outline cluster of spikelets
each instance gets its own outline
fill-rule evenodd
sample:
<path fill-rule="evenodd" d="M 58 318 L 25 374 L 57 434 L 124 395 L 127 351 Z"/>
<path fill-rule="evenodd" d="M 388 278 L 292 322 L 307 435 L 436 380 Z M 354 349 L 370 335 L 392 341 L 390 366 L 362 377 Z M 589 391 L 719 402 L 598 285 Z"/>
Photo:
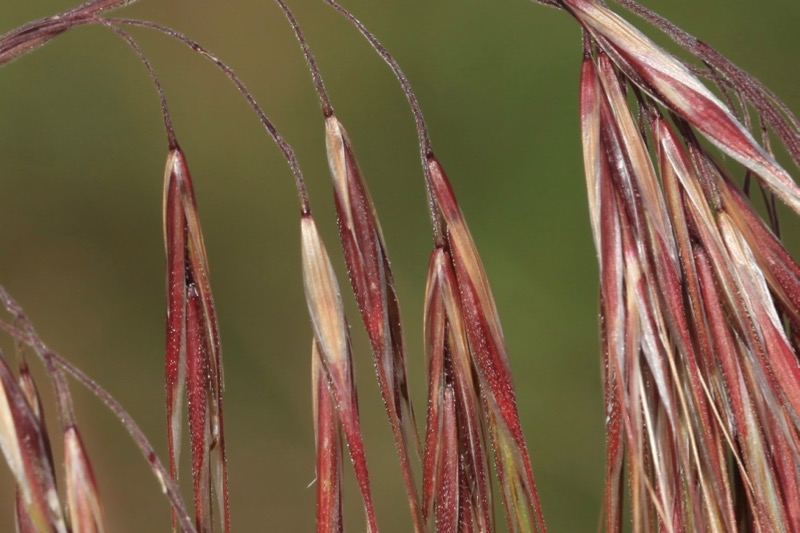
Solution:
<path fill-rule="evenodd" d="M 696 68 L 666 53 L 599 0 L 537 0 L 570 13 L 585 29 L 580 91 L 581 122 L 590 216 L 600 265 L 602 354 L 605 386 L 607 459 L 604 529 L 621 532 L 626 513 L 634 531 L 800 531 L 800 336 L 800 268 L 779 241 L 776 198 L 800 213 L 800 189 L 770 151 L 770 132 L 781 141 L 794 164 L 800 163 L 800 125 L 777 97 L 712 49 L 631 0 L 618 2 L 665 32 L 705 66 Z M 303 279 L 313 332 L 311 365 L 317 464 L 317 532 L 342 532 L 342 468 L 348 453 L 362 496 L 367 531 L 378 532 L 360 423 L 351 347 L 340 287 L 314 218 L 300 168 L 292 150 L 234 72 L 200 44 L 171 29 L 148 21 L 99 17 L 104 12 L 131 2 L 98 0 L 0 36 L 0 65 L 80 24 L 105 24 L 132 46 L 153 78 L 161 99 L 169 150 L 164 185 L 164 232 L 167 261 L 167 316 L 166 367 L 169 467 L 163 467 L 140 430 L 115 400 L 83 373 L 45 346 L 16 302 L 0 288 L 0 299 L 12 318 L 0 325 L 21 347 L 17 377 L 0 355 L 0 445 L 17 483 L 16 517 L 19 531 L 103 531 L 103 518 L 95 480 L 74 421 L 66 374 L 85 385 L 121 418 L 173 504 L 173 528 L 194 531 L 230 530 L 222 392 L 222 357 L 206 254 L 187 161 L 178 144 L 160 83 L 125 26 L 140 26 L 168 34 L 212 61 L 237 86 L 288 160 L 299 196 Z M 402 471 L 414 532 L 496 531 L 492 477 L 495 472 L 509 532 L 546 531 L 518 413 L 507 351 L 494 300 L 478 253 L 445 172 L 434 152 L 417 98 L 395 60 L 354 16 L 333 0 L 324 0 L 354 25 L 392 69 L 408 99 L 416 123 L 433 232 L 424 309 L 428 393 L 424 433 L 419 431 L 408 391 L 401 321 L 391 268 L 377 215 L 347 134 L 334 109 L 300 26 L 283 0 L 276 0 L 296 32 L 320 100 L 342 248 L 351 286 L 366 331 Z M 26 364 L 27 351 L 41 359 L 54 386 L 65 451 L 65 497 L 60 496 L 42 406 Z M 177 487 L 184 400 L 188 403 L 194 518 L 190 518 Z M 749 200 L 751 181 L 760 186 L 769 222 L 764 222 Z M 743 184 L 737 185 L 732 169 L 701 138 L 746 169 Z M 705 77 L 718 87 L 716 95 L 698 79 Z"/>
<path fill-rule="evenodd" d="M 778 240 L 775 197 L 800 214 L 800 189 L 769 151 L 766 132 L 762 148 L 747 130 L 751 106 L 765 129 L 772 128 L 798 164 L 798 122 L 776 104 L 772 96 L 742 73 L 711 54 L 702 57 L 721 93 L 740 106 L 729 109 L 694 76 L 690 68 L 667 54 L 606 7 L 584 0 L 565 2 L 586 31 L 585 54 L 581 75 L 581 118 L 589 204 L 601 274 L 602 328 L 607 424 L 606 530 L 620 531 L 624 466 L 630 486 L 630 508 L 634 530 L 699 531 L 800 531 L 800 371 L 797 333 L 800 327 L 800 269 Z M 747 170 L 747 179 L 756 179 L 764 192 L 773 227 L 762 221 L 724 164 L 699 140 L 701 136 Z M 661 22 L 670 33 L 688 44 L 687 36 Z"/>

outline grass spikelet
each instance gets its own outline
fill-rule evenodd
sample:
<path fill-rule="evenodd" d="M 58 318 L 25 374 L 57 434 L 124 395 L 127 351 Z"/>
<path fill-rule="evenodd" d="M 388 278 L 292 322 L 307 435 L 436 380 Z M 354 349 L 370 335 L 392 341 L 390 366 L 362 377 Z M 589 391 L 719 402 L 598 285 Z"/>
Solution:
<path fill-rule="evenodd" d="M 456 427 L 457 427 L 455 400 L 455 394 L 452 386 L 445 387 L 442 417 L 442 423 L 443 429 L 439 446 L 436 504 L 436 529 L 438 533 L 454 533 L 458 531 L 460 506 L 458 501 L 460 488 L 459 477 L 460 465 Z"/>
<path fill-rule="evenodd" d="M 341 488 L 342 476 L 341 465 L 342 457 L 340 425 L 333 396 L 328 385 L 328 379 L 322 364 L 316 340 L 314 339 L 312 349 L 312 382 L 316 452 L 316 474 L 317 496 L 316 520 L 318 533 L 341 533 L 343 529 Z"/>
<path fill-rule="evenodd" d="M 57 15 L 33 21 L 5 34 L 0 37 L 0 66 L 47 43 L 54 38 L 73 27 L 77 26 L 106 12 L 137 2 L 139 0 L 91 0 Z"/>
<path fill-rule="evenodd" d="M 348 327 L 338 284 L 327 252 L 310 213 L 303 213 L 301 221 L 302 262 L 305 292 L 315 338 L 330 390 L 333 396 L 349 450 L 362 496 L 367 519 L 367 530 L 371 533 L 378 531 L 369 483 L 368 471 L 361 433 Z"/>
<path fill-rule="evenodd" d="M 71 528 L 74 532 L 101 533 L 105 531 L 102 509 L 94 474 L 77 427 L 71 426 L 64 431 L 65 478 L 66 496 Z"/>
<path fill-rule="evenodd" d="M 588 53 L 582 63 L 580 89 L 580 112 L 586 183 L 592 229 L 600 266 L 601 292 L 600 297 L 601 321 L 602 363 L 604 383 L 604 398 L 606 417 L 606 465 L 603 508 L 605 531 L 612 532 L 620 530 L 623 501 L 623 465 L 625 444 L 620 377 L 625 355 L 625 310 L 622 281 L 623 261 L 621 230 L 615 189 L 611 180 L 610 169 L 601 130 L 601 99 L 600 84 L 595 65 Z"/>
<path fill-rule="evenodd" d="M 298 21 L 284 0 L 276 0 L 290 24 L 300 44 L 312 77 L 325 121 L 326 145 L 329 167 L 332 177 L 339 232 L 350 282 L 370 342 L 373 359 L 384 404 L 390 423 L 399 459 L 415 532 L 422 533 L 426 530 L 411 462 L 420 455 L 419 435 L 409 394 L 400 314 L 391 266 L 375 208 L 358 166 L 350 139 L 344 127 L 335 114 L 320 71 Z"/>
<path fill-rule="evenodd" d="M 0 355 L 0 446 L 16 482 L 18 491 L 17 520 L 22 526 L 29 525 L 36 531 L 51 531 L 64 532 L 68 531 L 67 524 L 57 490 L 53 463 L 49 444 L 42 420 L 33 410 L 25 393 L 13 375 L 4 358 Z"/>
<path fill-rule="evenodd" d="M 386 252 L 386 248 L 373 203 L 362 177 L 347 133 L 335 115 L 331 114 L 326 120 L 326 143 L 329 165 L 333 181 L 340 236 L 350 280 L 370 341 L 383 400 L 390 420 L 403 474 L 415 529 L 421 533 L 424 529 L 411 463 L 410 449 L 419 451 L 419 439 L 407 384 L 405 358 L 399 310 L 392 272 Z"/>
<path fill-rule="evenodd" d="M 443 221 L 457 286 L 450 299 L 458 297 L 462 310 L 470 351 L 477 373 L 486 410 L 486 415 L 495 450 L 495 464 L 500 478 L 509 529 L 513 531 L 546 531 L 525 441 L 520 423 L 505 342 L 494 301 L 481 261 L 443 168 L 432 155 L 428 159 L 431 189 L 439 212 Z"/>
<path fill-rule="evenodd" d="M 427 514 L 435 493 L 437 506 L 441 504 L 438 487 L 444 482 L 440 477 L 447 437 L 446 414 L 443 410 L 447 404 L 446 391 L 451 388 L 455 394 L 453 407 L 456 418 L 459 465 L 458 521 L 465 530 L 492 531 L 494 527 L 492 508 L 492 494 L 487 459 L 487 446 L 483 416 L 483 407 L 479 399 L 480 394 L 470 353 L 465 323 L 456 291 L 457 283 L 449 253 L 443 247 L 436 247 L 431 258 L 426 293 L 425 322 L 426 355 L 428 362 L 429 387 L 428 392 L 428 413 L 423 486 Z"/>
<path fill-rule="evenodd" d="M 433 253 L 429 263 L 424 312 L 424 336 L 428 383 L 428 394 L 426 418 L 426 430 L 424 448 L 422 490 L 422 509 L 425 519 L 429 518 L 434 507 L 438 470 L 438 446 L 442 439 L 443 429 L 443 416 L 442 409 L 444 401 L 446 344 L 448 340 L 447 318 L 442 289 L 442 278 L 439 274 L 444 267 L 444 251 L 438 247 Z"/>
<path fill-rule="evenodd" d="M 44 411 L 40 396 L 32 375 L 25 359 L 23 358 L 19 366 L 18 380 L 21 391 L 25 396 L 33 414 L 38 421 L 49 462 L 51 470 L 54 465 L 48 432 L 44 419 Z M 26 509 L 19 487 L 15 487 L 15 517 L 18 533 L 36 532 L 36 530 L 32 521 Z M 50 471 L 54 478 L 54 472 Z"/>
<path fill-rule="evenodd" d="M 642 33 L 615 13 L 594 0 L 563 0 L 565 4 L 603 50 L 611 56 L 617 65 L 636 85 L 684 119 L 724 152 L 752 171 L 785 203 L 800 214 L 800 188 L 769 152 L 757 143 L 750 132 L 737 120 L 732 112 L 707 88 L 692 73 L 688 67 L 656 45 Z"/>
<path fill-rule="evenodd" d="M 226 454 L 223 428 L 222 365 L 217 322 L 209 278 L 208 264 L 189 171 L 184 155 L 177 146 L 170 150 L 165 171 L 164 196 L 164 231 L 167 260 L 167 314 L 166 367 L 168 435 L 171 474 L 176 480 L 180 447 L 183 391 L 187 391 L 189 403 L 189 418 L 196 525 L 200 531 L 213 531 L 212 501 L 216 493 L 218 512 L 223 530 L 230 531 Z"/>

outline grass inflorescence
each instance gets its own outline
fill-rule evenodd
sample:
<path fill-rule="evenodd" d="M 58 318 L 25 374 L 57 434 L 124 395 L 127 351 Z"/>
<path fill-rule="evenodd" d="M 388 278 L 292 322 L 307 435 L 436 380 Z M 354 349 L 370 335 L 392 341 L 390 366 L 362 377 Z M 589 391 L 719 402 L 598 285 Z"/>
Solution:
<path fill-rule="evenodd" d="M 345 530 L 345 464 L 352 464 L 367 532 L 377 533 L 381 527 L 372 488 L 382 480 L 370 474 L 354 367 L 363 350 L 353 346 L 346 302 L 352 296 L 363 326 L 398 460 L 413 532 L 547 532 L 545 513 L 534 477 L 536 452 L 530 454 L 517 403 L 517 388 L 525 380 L 512 372 L 512 361 L 489 280 L 452 182 L 439 159 L 419 99 L 398 61 L 362 21 L 337 0 L 322 0 L 359 33 L 390 68 L 406 98 L 415 125 L 432 237 L 425 292 L 418 305 L 424 309 L 423 348 L 414 351 L 407 346 L 395 275 L 369 183 L 300 22 L 284 0 L 276 0 L 298 40 L 319 103 L 341 251 L 352 295 L 343 292 L 295 151 L 232 67 L 190 36 L 156 22 L 107 15 L 134 0 L 93 0 L 53 17 L 36 20 L 0 36 L 0 66 L 21 57 L 76 26 L 105 26 L 130 46 L 156 86 L 166 135 L 167 160 L 163 186 L 163 230 L 166 258 L 165 410 L 168 460 L 166 468 L 141 430 L 117 401 L 86 374 L 47 347 L 18 303 L 0 286 L 0 300 L 6 312 L 0 327 L 18 347 L 13 358 L 0 352 L 0 447 L 16 484 L 14 516 L 19 531 L 108 531 L 101 492 L 75 413 L 68 376 L 82 384 L 114 412 L 144 456 L 171 506 L 173 530 L 229 532 L 235 529 L 223 411 L 224 381 L 221 334 L 193 179 L 157 72 L 128 29 L 156 31 L 186 46 L 215 65 L 245 99 L 289 166 L 298 198 L 300 269 L 310 322 L 312 422 L 316 445 L 316 530 L 321 533 Z M 602 0 L 533 0 L 571 15 L 582 30 L 579 114 L 590 222 L 599 265 L 601 361 L 605 411 L 606 450 L 602 529 L 669 532 L 800 531 L 800 267 L 782 243 L 778 203 L 800 215 L 800 188 L 793 177 L 800 162 L 800 122 L 777 96 L 714 49 L 632 0 L 615 2 L 670 37 L 683 52 L 667 52 Z M 48 431 L 43 404 L 28 364 L 38 358 L 52 384 L 60 432 Z M 184 503 L 180 483 L 183 427 L 188 425 L 192 510 Z M 410 384 L 416 379 L 427 387 L 423 427 L 417 422 Z M 409 376 L 407 358 L 414 352 L 425 353 L 425 376 Z M 60 434 L 64 459 L 54 459 L 52 437 Z M 779 142 L 793 167 L 788 170 L 771 146 Z"/>

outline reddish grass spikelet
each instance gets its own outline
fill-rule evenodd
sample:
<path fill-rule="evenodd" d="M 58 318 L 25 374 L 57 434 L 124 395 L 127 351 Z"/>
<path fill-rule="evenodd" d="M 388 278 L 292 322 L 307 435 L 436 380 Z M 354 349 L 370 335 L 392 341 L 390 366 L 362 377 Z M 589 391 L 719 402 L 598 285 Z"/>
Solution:
<path fill-rule="evenodd" d="M 136 2 L 139 0 L 90 0 L 82 4 L 57 15 L 33 21 L 0 36 L 0 66 L 43 45 L 64 32 L 104 13 Z"/>
<path fill-rule="evenodd" d="M 769 152 L 757 143 L 750 132 L 737 120 L 732 112 L 707 88 L 694 76 L 688 67 L 656 45 L 642 33 L 615 13 L 595 0 L 562 0 L 602 49 L 613 58 L 616 64 L 632 82 L 688 122 L 724 152 L 758 175 L 769 188 L 785 203 L 800 214 L 800 188 Z"/>
<path fill-rule="evenodd" d="M 438 448 L 439 453 L 438 462 L 436 501 L 435 512 L 437 533 L 457 533 L 459 524 L 459 512 L 461 507 L 458 501 L 460 488 L 459 477 L 460 464 L 456 426 L 457 426 L 455 400 L 453 387 L 449 384 L 444 390 L 444 401 L 442 413 L 442 433 Z"/>
<path fill-rule="evenodd" d="M 604 397 L 606 408 L 606 473 L 604 499 L 605 531 L 619 531 L 623 504 L 622 481 L 624 451 L 622 409 L 618 367 L 623 359 L 625 347 L 624 341 L 625 321 L 621 279 L 618 273 L 623 270 L 623 260 L 620 223 L 617 214 L 615 192 L 610 176 L 610 167 L 601 141 L 599 80 L 596 75 L 594 63 L 588 58 L 583 61 L 581 76 L 581 100 L 580 104 L 583 147 L 590 216 L 593 222 L 592 226 L 596 248 L 600 257 L 601 297 L 601 330 L 604 379 Z"/>
<path fill-rule="evenodd" d="M 494 527 L 492 508 L 492 491 L 489 476 L 486 439 L 480 394 L 470 353 L 466 329 L 456 289 L 457 284 L 450 254 L 443 247 L 436 247 L 430 261 L 425 303 L 425 341 L 429 380 L 428 397 L 428 409 L 423 488 L 426 517 L 435 496 L 435 506 L 442 504 L 439 496 L 443 481 L 439 478 L 446 448 L 446 414 L 443 410 L 446 405 L 445 391 L 451 387 L 454 392 L 454 412 L 456 419 L 459 465 L 458 520 L 463 530 L 492 531 Z"/>
<path fill-rule="evenodd" d="M 18 380 L 20 388 L 27 400 L 32 412 L 39 424 L 47 454 L 51 468 L 53 467 L 52 451 L 46 425 L 44 421 L 44 412 L 40 396 L 32 375 L 25 359 L 23 358 L 19 366 Z M 36 530 L 32 521 L 25 507 L 19 487 L 15 487 L 15 519 L 19 533 L 35 532 Z"/>
<path fill-rule="evenodd" d="M 17 485 L 17 521 L 21 528 L 30 526 L 34 531 L 48 531 L 67 532 L 68 528 L 57 490 L 54 467 L 49 443 L 42 419 L 36 414 L 29 401 L 27 396 L 13 375 L 4 358 L 0 355 L 0 447 Z"/>
<path fill-rule="evenodd" d="M 390 423 L 400 463 L 414 529 L 418 533 L 423 533 L 426 529 L 412 466 L 413 458 L 420 455 L 419 435 L 408 390 L 400 314 L 391 266 L 375 208 L 358 166 L 350 139 L 344 127 L 335 114 L 320 71 L 298 21 L 284 0 L 276 0 L 294 31 L 305 57 L 320 103 L 325 122 L 327 156 L 333 184 L 339 232 L 350 282 L 370 342 L 373 359 L 384 404 Z"/>
<path fill-rule="evenodd" d="M 67 506 L 72 531 L 84 533 L 101 533 L 105 531 L 102 507 L 94 474 L 77 427 L 69 426 L 64 431 L 65 481 Z"/>
<path fill-rule="evenodd" d="M 424 337 L 428 384 L 428 396 L 426 418 L 426 430 L 424 446 L 422 490 L 422 509 L 425 519 L 430 518 L 436 493 L 439 454 L 438 447 L 442 439 L 443 427 L 443 418 L 442 409 L 444 402 L 445 372 L 445 347 L 447 340 L 447 318 L 441 286 L 442 281 L 439 273 L 443 266 L 443 250 L 437 247 L 432 255 L 429 263 L 424 312 Z"/>
<path fill-rule="evenodd" d="M 429 155 L 427 160 L 431 189 L 436 206 L 445 224 L 444 229 L 456 279 L 456 291 L 462 308 L 467 336 L 474 365 L 476 369 L 495 451 L 495 465 L 500 481 L 509 529 L 513 531 L 546 531 L 532 470 L 516 406 L 516 401 L 506 347 L 496 308 L 480 258 L 443 168 L 433 156 Z"/>
<path fill-rule="evenodd" d="M 316 344 L 330 391 L 335 400 L 336 410 L 345 436 L 363 500 L 367 521 L 367 530 L 371 533 L 378 531 L 369 483 L 368 471 L 359 421 L 357 398 L 348 327 L 338 283 L 326 249 L 311 214 L 306 212 L 301 217 L 301 243 L 304 286 Z"/>
<path fill-rule="evenodd" d="M 223 530 L 230 531 L 227 477 L 227 466 L 223 422 L 223 374 L 217 320 L 210 286 L 208 264 L 189 170 L 183 152 L 176 146 L 170 150 L 166 166 L 164 188 L 164 232 L 167 260 L 167 279 L 166 400 L 170 470 L 173 479 L 177 479 L 181 436 L 183 390 L 187 389 L 196 527 L 201 531 L 213 531 L 213 494 L 218 498 L 216 503 Z"/>
<path fill-rule="evenodd" d="M 341 486 L 342 480 L 342 457 L 340 423 L 336 411 L 335 401 L 328 385 L 328 379 L 324 369 L 316 340 L 314 340 L 312 348 L 312 385 L 316 450 L 316 483 L 317 487 L 316 506 L 317 533 L 341 533 L 343 530 Z"/>
<path fill-rule="evenodd" d="M 419 454 L 419 439 L 413 409 L 409 398 L 400 315 L 391 267 L 386 252 L 386 248 L 374 205 L 361 175 L 347 132 L 334 114 L 326 118 L 326 146 L 333 183 L 340 237 L 351 285 L 369 337 L 381 392 L 393 432 L 414 523 L 415 531 L 421 532 L 425 530 L 412 469 L 409 446 Z"/>

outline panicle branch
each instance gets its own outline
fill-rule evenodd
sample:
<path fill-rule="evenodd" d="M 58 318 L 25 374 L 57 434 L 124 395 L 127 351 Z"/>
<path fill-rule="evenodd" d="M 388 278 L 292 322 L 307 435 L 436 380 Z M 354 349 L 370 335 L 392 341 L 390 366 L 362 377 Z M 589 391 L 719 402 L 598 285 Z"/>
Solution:
<path fill-rule="evenodd" d="M 132 4 L 139 0 L 91 0 L 83 4 L 60 14 L 30 22 L 5 34 L 0 37 L 0 66 L 9 62 L 47 43 L 55 37 L 76 26 L 83 24 L 86 20 L 95 18 L 103 13 Z"/>
<path fill-rule="evenodd" d="M 493 525 L 486 511 L 491 485 L 483 469 L 482 450 L 486 450 L 485 436 L 478 428 L 478 419 L 486 424 L 492 439 L 495 465 L 498 474 L 509 529 L 513 531 L 547 531 L 519 418 L 505 341 L 494 301 L 483 266 L 444 169 L 434 154 L 421 108 L 408 80 L 393 57 L 371 32 L 350 12 L 334 0 L 323 0 L 346 18 L 365 38 L 392 70 L 409 102 L 416 124 L 434 234 L 434 255 L 438 249 L 445 251 L 454 273 L 454 288 L 448 297 L 463 308 L 463 331 L 468 342 L 463 353 L 469 353 L 471 369 L 477 377 L 467 385 L 466 374 L 462 377 L 461 388 L 465 401 L 449 404 L 439 376 L 429 376 L 428 422 L 425 457 L 423 464 L 423 509 L 427 510 L 432 497 L 436 506 L 452 504 L 454 500 L 442 480 L 436 481 L 442 460 L 453 460 L 450 452 L 443 458 L 440 446 L 447 435 L 449 421 L 442 419 L 445 410 L 452 408 L 458 420 L 468 420 L 473 423 L 457 426 L 458 440 L 466 445 L 460 458 L 459 472 L 465 472 L 465 486 L 473 488 L 472 497 L 458 498 L 459 515 L 469 530 L 485 530 Z M 456 317 L 448 315 L 448 320 L 437 319 L 438 327 L 444 327 Z M 449 364 L 459 368 L 452 362 L 432 366 L 428 369 L 445 369 Z M 469 397 L 482 397 L 483 403 L 468 402 Z M 436 309 L 436 305 L 426 301 L 426 309 Z M 428 347 L 428 353 L 435 353 L 436 347 Z M 437 297 L 429 292 L 429 298 Z"/>
<path fill-rule="evenodd" d="M 413 409 L 409 395 L 400 315 L 393 275 L 376 210 L 356 160 L 352 144 L 343 125 L 335 114 L 320 71 L 298 22 L 284 0 L 276 0 L 289 21 L 300 44 L 311 73 L 325 119 L 326 145 L 334 192 L 340 238 L 352 288 L 370 341 L 375 366 L 382 395 L 394 436 L 415 531 L 421 533 L 427 530 L 421 511 L 412 465 L 420 453 L 419 437 Z"/>

